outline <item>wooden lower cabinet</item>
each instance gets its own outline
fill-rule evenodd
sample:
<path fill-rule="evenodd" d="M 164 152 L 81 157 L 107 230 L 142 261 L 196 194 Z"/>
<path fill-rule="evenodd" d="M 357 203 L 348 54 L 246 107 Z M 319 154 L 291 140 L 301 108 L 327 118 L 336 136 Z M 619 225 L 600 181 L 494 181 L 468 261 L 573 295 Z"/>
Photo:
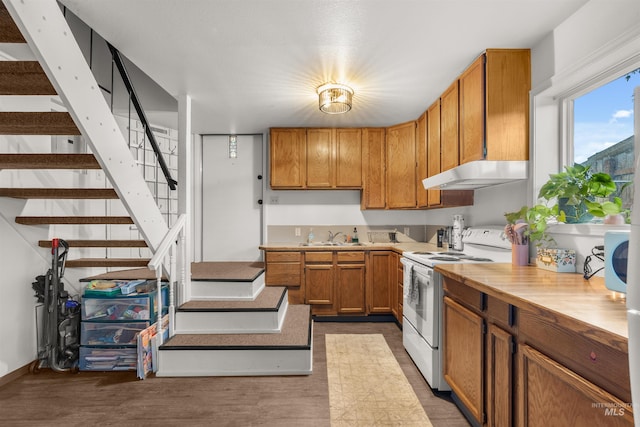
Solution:
<path fill-rule="evenodd" d="M 401 324 L 402 322 L 403 289 L 403 266 L 400 260 L 401 257 L 398 253 L 392 252 L 390 261 L 391 275 L 390 283 L 391 289 L 391 311 L 397 321 Z"/>
<path fill-rule="evenodd" d="M 584 326 L 558 314 L 541 308 L 536 313 L 504 301 L 501 296 L 489 295 L 459 281 L 445 277 L 443 283 L 444 290 L 442 347 L 444 351 L 443 370 L 445 379 L 464 407 L 463 411 L 474 425 L 499 426 L 633 426 L 633 419 L 628 380 L 628 355 L 621 350 L 615 339 L 609 344 L 582 334 Z"/>
<path fill-rule="evenodd" d="M 305 255 L 305 290 L 306 294 L 305 303 L 312 305 L 312 314 L 320 314 L 331 315 L 336 314 L 334 286 L 334 277 L 335 267 L 333 261 L 333 252 L 307 252 Z"/>
<path fill-rule="evenodd" d="M 526 345 L 521 345 L 519 349 L 521 356 L 521 367 L 520 380 L 522 385 L 519 406 L 521 410 L 521 417 L 519 425 L 532 427 L 539 426 L 630 426 L 634 424 L 629 405 L 540 352 Z"/>
<path fill-rule="evenodd" d="M 391 307 L 391 261 L 392 251 L 371 251 L 367 257 L 366 274 L 367 287 L 366 291 L 367 303 L 367 314 L 388 314 L 392 312 Z"/>
<path fill-rule="evenodd" d="M 336 252 L 337 261 L 336 268 L 336 282 L 335 284 L 337 297 L 336 300 L 338 314 L 365 314 L 365 256 L 364 252 Z"/>
<path fill-rule="evenodd" d="M 443 315 L 443 342 L 444 350 L 443 371 L 445 380 L 450 386 L 452 390 L 462 402 L 477 423 L 484 423 L 484 377 L 483 373 L 484 357 L 484 321 L 482 317 L 454 301 L 450 297 L 445 297 Z"/>
<path fill-rule="evenodd" d="M 304 283 L 302 281 L 303 268 L 302 259 L 302 252 L 299 251 L 273 252 L 266 251 L 265 256 L 266 263 L 265 282 L 266 286 L 287 286 L 288 290 L 288 301 L 292 304 L 303 304 L 305 299 Z"/>
<path fill-rule="evenodd" d="M 488 425 L 497 427 L 514 425 L 513 412 L 513 401 L 514 397 L 513 386 L 513 379 L 514 359 L 513 361 L 514 340 L 512 334 L 491 323 L 488 328 L 486 356 L 487 360 L 486 385 L 486 395 L 487 403 L 486 408 Z"/>

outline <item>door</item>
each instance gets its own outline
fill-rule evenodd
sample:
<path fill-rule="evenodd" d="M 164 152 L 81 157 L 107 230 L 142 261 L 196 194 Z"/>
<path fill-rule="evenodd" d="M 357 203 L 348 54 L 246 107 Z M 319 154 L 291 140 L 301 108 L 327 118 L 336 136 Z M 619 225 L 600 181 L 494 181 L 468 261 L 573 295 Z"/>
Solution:
<path fill-rule="evenodd" d="M 261 261 L 261 251 L 257 248 L 261 244 L 262 228 L 262 180 L 257 178 L 262 175 L 262 135 L 236 135 L 237 158 L 230 157 L 230 135 L 204 135 L 202 145 L 202 261 Z"/>

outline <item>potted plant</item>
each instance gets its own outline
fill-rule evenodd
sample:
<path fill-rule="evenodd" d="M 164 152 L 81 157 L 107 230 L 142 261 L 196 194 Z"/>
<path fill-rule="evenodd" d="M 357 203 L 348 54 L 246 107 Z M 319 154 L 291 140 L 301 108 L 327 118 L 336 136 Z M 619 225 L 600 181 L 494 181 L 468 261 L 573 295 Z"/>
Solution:
<path fill-rule="evenodd" d="M 541 187 L 538 198 L 548 201 L 555 200 L 558 212 L 562 211 L 565 215 L 563 222 L 573 223 L 587 222 L 594 217 L 603 217 L 622 213 L 622 200 L 617 196 L 612 201 L 605 199 L 615 192 L 617 188 L 615 183 L 609 174 L 602 172 L 592 173 L 589 166 L 576 164 L 572 166 L 565 166 L 565 171 L 555 174 L 551 174 L 549 180 Z"/>
<path fill-rule="evenodd" d="M 547 227 L 550 222 L 562 222 L 566 219 L 563 211 L 560 211 L 557 204 L 551 207 L 542 204 L 538 204 L 531 207 L 523 206 L 519 211 L 513 212 L 505 213 L 505 218 L 509 224 L 515 224 L 519 222 L 524 222 L 528 225 L 524 233 L 528 242 L 535 242 L 537 247 L 545 247 L 549 246 L 555 242 L 551 236 L 547 234 Z"/>

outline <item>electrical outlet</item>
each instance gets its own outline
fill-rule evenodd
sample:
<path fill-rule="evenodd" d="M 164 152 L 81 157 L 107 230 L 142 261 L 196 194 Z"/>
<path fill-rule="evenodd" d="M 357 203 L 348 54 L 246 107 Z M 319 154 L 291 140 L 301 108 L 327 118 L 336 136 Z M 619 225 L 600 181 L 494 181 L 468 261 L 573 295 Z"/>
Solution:
<path fill-rule="evenodd" d="M 279 197 L 277 196 L 270 196 L 270 204 L 274 204 L 274 205 L 279 203 Z"/>
<path fill-rule="evenodd" d="M 408 227 L 404 227 L 404 232 L 403 234 L 407 235 L 405 236 L 410 236 L 410 228 Z"/>
<path fill-rule="evenodd" d="M 301 231 L 300 227 L 296 227 L 295 230 L 295 235 L 296 237 L 300 237 L 301 235 Z"/>

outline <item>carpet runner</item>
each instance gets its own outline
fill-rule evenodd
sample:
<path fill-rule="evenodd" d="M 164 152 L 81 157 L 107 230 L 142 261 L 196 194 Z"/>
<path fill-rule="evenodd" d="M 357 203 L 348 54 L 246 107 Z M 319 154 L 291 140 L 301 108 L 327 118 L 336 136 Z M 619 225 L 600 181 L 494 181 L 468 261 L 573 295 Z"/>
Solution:
<path fill-rule="evenodd" d="M 331 427 L 348 426 L 417 426 L 432 426 L 430 421 L 392 352 L 381 334 L 326 334 L 327 366 L 330 406 Z"/>

